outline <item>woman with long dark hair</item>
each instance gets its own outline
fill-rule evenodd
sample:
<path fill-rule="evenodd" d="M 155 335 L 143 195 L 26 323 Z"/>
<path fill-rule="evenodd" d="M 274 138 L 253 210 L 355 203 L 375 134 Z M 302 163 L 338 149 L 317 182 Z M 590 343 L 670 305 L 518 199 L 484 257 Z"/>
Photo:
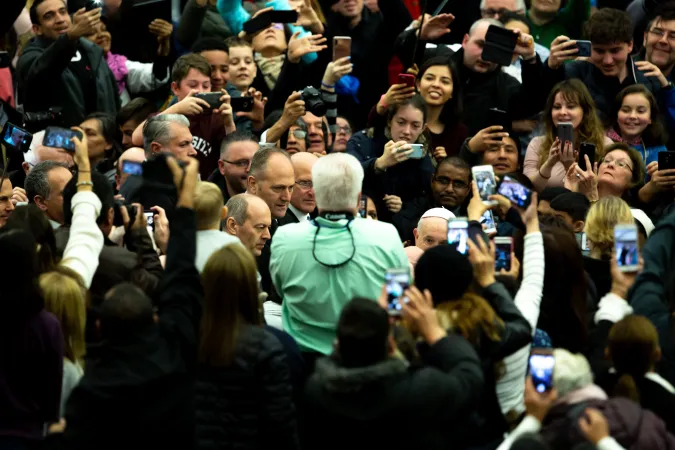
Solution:
<path fill-rule="evenodd" d="M 80 126 L 87 136 L 89 151 L 89 157 L 91 165 L 97 171 L 104 174 L 113 183 L 116 171 L 114 164 L 123 151 L 122 142 L 122 135 L 116 121 L 116 117 L 110 114 L 104 113 L 92 113 L 84 120 Z"/>

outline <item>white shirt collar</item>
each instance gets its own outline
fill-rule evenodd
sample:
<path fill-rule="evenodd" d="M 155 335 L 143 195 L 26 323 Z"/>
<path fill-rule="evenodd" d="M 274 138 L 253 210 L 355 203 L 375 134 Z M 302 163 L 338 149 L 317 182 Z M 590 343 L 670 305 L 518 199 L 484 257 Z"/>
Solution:
<path fill-rule="evenodd" d="M 675 388 L 666 380 L 657 373 L 653 372 L 650 372 L 645 374 L 645 378 L 646 378 L 660 385 L 665 389 L 671 393 L 675 393 Z"/>
<path fill-rule="evenodd" d="M 296 217 L 300 223 L 304 222 L 309 220 L 309 214 L 306 214 L 296 208 L 291 204 L 289 204 L 289 208 L 291 211 Z"/>

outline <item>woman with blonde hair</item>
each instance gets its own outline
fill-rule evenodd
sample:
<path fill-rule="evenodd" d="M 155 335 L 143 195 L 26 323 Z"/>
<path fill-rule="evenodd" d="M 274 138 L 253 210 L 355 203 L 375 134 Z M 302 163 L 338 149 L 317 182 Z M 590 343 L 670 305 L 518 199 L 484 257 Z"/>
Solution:
<path fill-rule="evenodd" d="M 543 117 L 544 127 L 544 135 L 532 139 L 527 149 L 524 162 L 524 174 L 530 178 L 536 190 L 540 193 L 544 188 L 563 186 L 566 172 L 578 160 L 578 154 L 581 143 L 590 143 L 596 145 L 596 159 L 599 160 L 604 154 L 604 147 L 613 143 L 610 139 L 604 135 L 604 128 L 597 114 L 595 103 L 585 85 L 577 79 L 570 79 L 557 84 L 550 93 L 544 109 Z M 557 128 L 560 123 L 572 123 L 573 131 L 573 142 L 560 142 L 557 136 Z"/>
<path fill-rule="evenodd" d="M 235 447 L 241 449 L 255 449 L 279 446 L 286 448 L 299 448 L 288 361 L 281 342 L 263 327 L 263 313 L 259 302 L 255 259 L 244 246 L 230 244 L 213 253 L 208 260 L 202 272 L 202 281 L 205 297 L 198 347 L 198 369 L 196 393 L 196 416 L 198 448 Z"/>
<path fill-rule="evenodd" d="M 496 282 L 494 267 L 494 246 L 488 247 L 480 236 L 476 245 L 469 239 L 469 258 L 459 253 L 454 247 L 446 245 L 432 248 L 426 251 L 419 260 L 415 268 L 415 285 L 421 291 L 427 290 L 431 293 L 440 324 L 450 332 L 460 334 L 472 344 L 481 358 L 485 380 L 484 393 L 477 410 L 479 420 L 471 420 L 464 434 L 467 441 L 463 443 L 469 446 L 486 448 L 501 441 L 507 428 L 507 424 L 498 401 L 496 391 L 497 372 L 503 369 L 502 360 L 531 342 L 531 327 L 515 305 L 510 295 L 501 283 Z M 472 284 L 477 285 L 481 295 L 470 289 Z"/>
<path fill-rule="evenodd" d="M 42 274 L 39 278 L 39 283 L 46 310 L 54 315 L 60 323 L 63 339 L 63 370 L 60 415 L 63 417 L 67 401 L 71 393 L 83 375 L 85 350 L 86 351 L 85 336 L 87 293 L 80 276 L 74 271 L 64 266 L 60 265 L 55 267 L 53 271 Z"/>
<path fill-rule="evenodd" d="M 586 218 L 584 230 L 590 252 L 589 256 L 584 256 L 584 268 L 595 284 L 598 300 L 611 290 L 611 282 L 610 263 L 614 246 L 614 227 L 619 224 L 634 224 L 634 219 L 630 207 L 625 201 L 618 197 L 607 195 L 591 206 Z"/>

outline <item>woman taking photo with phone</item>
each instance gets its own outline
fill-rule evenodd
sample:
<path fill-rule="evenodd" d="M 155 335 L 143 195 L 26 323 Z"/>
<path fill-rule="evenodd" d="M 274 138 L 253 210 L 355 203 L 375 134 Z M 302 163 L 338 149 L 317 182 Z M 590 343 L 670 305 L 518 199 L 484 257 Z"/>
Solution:
<path fill-rule="evenodd" d="M 429 188 L 434 169 L 429 153 L 427 137 L 423 134 L 427 123 L 427 110 L 425 101 L 420 95 L 416 95 L 388 109 L 386 126 L 370 128 L 353 136 L 348 143 L 347 152 L 357 158 L 362 164 L 365 174 L 363 188 L 376 202 L 379 219 L 390 223 L 391 215 L 400 211 L 403 203 L 424 195 Z"/>
<path fill-rule="evenodd" d="M 605 136 L 603 127 L 597 115 L 595 104 L 586 86 L 580 81 L 576 79 L 570 79 L 556 85 L 549 95 L 543 114 L 545 135 L 534 138 L 530 143 L 527 149 L 524 162 L 524 174 L 531 179 L 536 190 L 540 192 L 547 187 L 556 187 L 563 186 L 566 172 L 578 160 L 578 154 L 581 143 L 587 143 L 594 144 L 596 148 L 596 159 L 600 159 L 604 153 L 604 147 L 612 143 L 611 139 Z M 571 123 L 573 142 L 561 142 L 558 133 L 560 123 Z"/>

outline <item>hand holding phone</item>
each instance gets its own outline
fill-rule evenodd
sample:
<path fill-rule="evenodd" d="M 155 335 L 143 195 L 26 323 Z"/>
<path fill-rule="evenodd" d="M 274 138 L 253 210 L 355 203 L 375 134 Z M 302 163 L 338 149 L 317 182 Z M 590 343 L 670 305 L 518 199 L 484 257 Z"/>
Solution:
<path fill-rule="evenodd" d="M 472 169 L 473 180 L 477 187 L 481 200 L 488 205 L 493 205 L 495 201 L 489 200 L 489 197 L 496 194 L 497 186 L 493 167 L 490 165 L 483 165 L 481 166 L 474 166 Z"/>
<path fill-rule="evenodd" d="M 468 232 L 468 219 L 464 217 L 465 218 L 457 218 L 453 219 L 448 222 L 448 245 L 455 247 L 459 253 L 466 255 L 468 252 L 468 241 L 469 237 Z"/>
<path fill-rule="evenodd" d="M 410 144 L 411 149 L 412 147 L 412 152 L 409 156 L 408 158 L 411 159 L 422 159 L 424 156 L 424 145 L 422 144 Z"/>
<path fill-rule="evenodd" d="M 505 175 L 497 191 L 497 193 L 505 197 L 518 207 L 525 210 L 530 204 L 531 200 L 532 191 L 518 182 L 518 181 L 506 175 Z"/>
<path fill-rule="evenodd" d="M 351 56 L 352 38 L 347 36 L 335 36 L 333 40 L 333 62 L 334 62 L 342 58 Z"/>
<path fill-rule="evenodd" d="M 591 41 L 587 40 L 577 40 L 576 43 L 576 48 L 578 49 L 578 53 L 574 56 L 579 57 L 590 57 L 592 48 Z"/>
<path fill-rule="evenodd" d="M 536 391 L 541 394 L 551 390 L 553 387 L 553 376 L 555 364 L 555 359 L 551 351 L 544 349 L 534 349 L 529 359 L 529 373 Z"/>
<path fill-rule="evenodd" d="M 557 127 L 557 135 L 560 141 L 561 147 L 562 148 L 566 142 L 570 142 L 574 145 L 574 133 L 573 124 L 569 122 L 560 122 Z"/>
<path fill-rule="evenodd" d="M 504 66 L 510 66 L 512 62 L 518 40 L 518 35 L 511 30 L 506 29 L 499 26 L 490 25 L 486 33 L 485 42 L 481 57 L 484 61 L 491 62 Z"/>
<path fill-rule="evenodd" d="M 410 74 L 399 74 L 398 77 L 398 84 L 403 84 L 408 88 L 414 88 L 415 86 L 415 82 L 416 80 L 414 75 Z"/>
<path fill-rule="evenodd" d="M 45 132 L 43 140 L 43 145 L 47 147 L 61 148 L 69 152 L 75 152 L 75 144 L 73 140 L 76 136 L 81 141 L 83 137 L 81 132 L 57 127 L 48 127 Z"/>
<path fill-rule="evenodd" d="M 495 245 L 495 271 L 499 273 L 502 269 L 510 273 L 512 266 L 513 239 L 510 237 L 495 237 L 494 241 Z"/>
<path fill-rule="evenodd" d="M 675 169 L 675 151 L 663 151 L 658 153 L 658 171 Z"/>
<path fill-rule="evenodd" d="M 615 256 L 618 268 L 622 272 L 636 272 L 639 268 L 639 257 L 638 232 L 636 224 L 617 224 L 614 229 L 615 249 Z"/>
<path fill-rule="evenodd" d="M 388 313 L 393 316 L 400 316 L 402 311 L 401 301 L 403 301 L 403 294 L 410 284 L 410 277 L 408 269 L 388 269 L 385 275 L 385 286 L 388 302 Z"/>
<path fill-rule="evenodd" d="M 581 143 L 578 158 L 578 165 L 581 170 L 586 171 L 587 167 L 585 156 L 588 156 L 589 161 L 590 161 L 592 165 L 595 160 L 596 156 L 596 145 L 589 143 Z"/>

